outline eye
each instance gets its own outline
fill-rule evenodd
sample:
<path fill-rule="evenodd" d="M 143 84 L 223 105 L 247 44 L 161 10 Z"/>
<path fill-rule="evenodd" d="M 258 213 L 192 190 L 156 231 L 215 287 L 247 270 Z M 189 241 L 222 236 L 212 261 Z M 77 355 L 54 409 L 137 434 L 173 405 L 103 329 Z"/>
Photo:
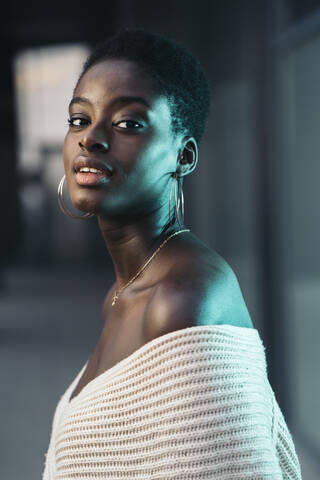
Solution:
<path fill-rule="evenodd" d="M 136 129 L 143 128 L 143 125 L 133 120 L 123 120 L 117 123 L 114 123 L 114 125 L 115 125 L 122 129 Z M 126 126 L 121 126 L 121 124 L 126 124 Z"/>
<path fill-rule="evenodd" d="M 67 119 L 68 123 L 70 127 L 78 128 L 82 128 L 81 127 L 89 124 L 89 120 L 86 119 L 82 117 L 72 117 Z"/>

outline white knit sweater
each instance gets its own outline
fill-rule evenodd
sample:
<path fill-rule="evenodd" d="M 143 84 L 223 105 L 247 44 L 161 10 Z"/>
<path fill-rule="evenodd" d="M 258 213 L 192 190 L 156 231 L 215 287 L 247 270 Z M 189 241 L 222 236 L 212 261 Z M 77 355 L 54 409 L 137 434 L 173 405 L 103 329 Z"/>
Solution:
<path fill-rule="evenodd" d="M 300 467 L 292 438 L 268 380 L 264 346 L 256 329 L 224 325 L 190 327 L 165 334 L 149 342 L 90 382 L 69 402 L 72 393 L 86 367 L 86 363 L 60 399 L 55 411 L 49 447 L 45 461 L 43 480 L 134 480 L 168 479 L 185 480 L 263 480 L 301 480 Z"/>

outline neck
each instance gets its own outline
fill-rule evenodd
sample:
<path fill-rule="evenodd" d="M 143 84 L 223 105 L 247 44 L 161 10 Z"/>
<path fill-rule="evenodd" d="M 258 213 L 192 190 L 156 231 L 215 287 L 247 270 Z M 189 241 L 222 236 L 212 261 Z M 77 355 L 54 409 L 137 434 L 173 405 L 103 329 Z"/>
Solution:
<path fill-rule="evenodd" d="M 180 226 L 178 222 L 173 223 L 168 221 L 167 211 L 167 206 L 165 205 L 136 219 L 111 219 L 98 214 L 98 222 L 108 251 L 111 257 L 115 270 L 117 290 L 121 288 L 136 274 L 165 239 L 175 232 L 187 228 L 183 225 Z"/>

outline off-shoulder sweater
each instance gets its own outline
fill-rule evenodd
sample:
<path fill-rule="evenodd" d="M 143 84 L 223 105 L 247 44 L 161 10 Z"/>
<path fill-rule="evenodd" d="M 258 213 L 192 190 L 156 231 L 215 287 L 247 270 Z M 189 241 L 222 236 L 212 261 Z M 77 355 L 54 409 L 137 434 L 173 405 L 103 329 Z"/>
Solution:
<path fill-rule="evenodd" d="M 263 480 L 301 480 L 301 470 L 292 437 L 268 380 L 265 349 L 257 329 L 225 325 L 189 327 L 165 334 L 152 340 L 89 382 L 75 398 L 70 398 L 87 365 L 88 360 L 60 398 L 54 414 L 49 447 L 46 456 L 42 480 L 152 480 L 232 480 Z"/>

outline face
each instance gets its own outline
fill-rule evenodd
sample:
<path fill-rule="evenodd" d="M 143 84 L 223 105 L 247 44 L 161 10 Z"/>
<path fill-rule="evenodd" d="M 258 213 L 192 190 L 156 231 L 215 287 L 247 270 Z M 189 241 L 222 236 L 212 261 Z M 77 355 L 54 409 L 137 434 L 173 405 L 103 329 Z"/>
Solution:
<path fill-rule="evenodd" d="M 146 214 L 165 202 L 171 180 L 170 173 L 177 169 L 178 148 L 177 139 L 171 132 L 171 112 L 167 98 L 154 91 L 152 80 L 133 62 L 119 59 L 102 61 L 89 69 L 79 82 L 69 109 L 69 129 L 64 140 L 63 156 L 66 179 L 72 202 L 77 209 L 106 216 L 121 215 L 125 216 Z M 78 184 L 79 175 L 74 170 L 79 158 L 85 161 L 89 159 L 112 170 L 111 176 L 103 176 L 96 185 Z M 94 172 L 86 175 L 93 178 Z"/>

